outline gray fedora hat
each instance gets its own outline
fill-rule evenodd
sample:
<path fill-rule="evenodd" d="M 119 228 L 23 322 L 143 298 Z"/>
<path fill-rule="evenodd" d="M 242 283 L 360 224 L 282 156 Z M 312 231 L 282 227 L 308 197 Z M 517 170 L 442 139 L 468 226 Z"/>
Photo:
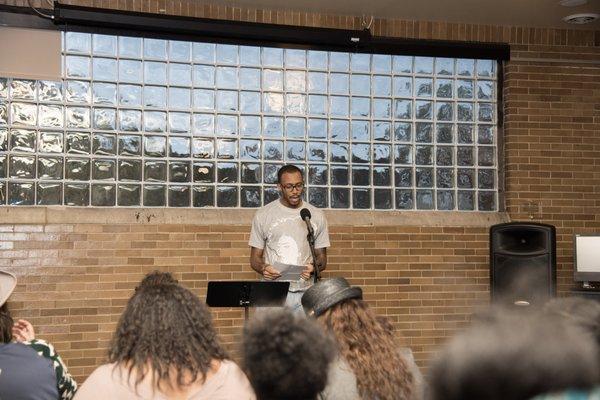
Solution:
<path fill-rule="evenodd" d="M 301 302 L 304 310 L 307 315 L 317 317 L 333 306 L 345 300 L 357 298 L 362 300 L 362 289 L 358 287 L 351 287 L 345 278 L 341 277 L 337 277 L 331 279 L 320 281 L 307 290 L 302 297 Z"/>

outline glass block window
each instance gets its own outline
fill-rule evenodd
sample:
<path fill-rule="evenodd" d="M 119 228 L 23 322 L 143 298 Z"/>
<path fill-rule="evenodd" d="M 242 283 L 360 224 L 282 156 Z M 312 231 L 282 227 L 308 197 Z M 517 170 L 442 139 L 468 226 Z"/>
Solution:
<path fill-rule="evenodd" d="M 148 207 L 259 207 L 277 198 L 276 171 L 286 163 L 296 164 L 305 172 L 307 201 L 319 207 L 338 209 L 497 211 L 497 84 L 496 61 L 396 55 L 362 54 L 174 41 L 145 38 L 69 32 L 63 34 L 63 79 L 55 82 L 0 78 L 0 203 L 10 205 L 45 205 Z"/>

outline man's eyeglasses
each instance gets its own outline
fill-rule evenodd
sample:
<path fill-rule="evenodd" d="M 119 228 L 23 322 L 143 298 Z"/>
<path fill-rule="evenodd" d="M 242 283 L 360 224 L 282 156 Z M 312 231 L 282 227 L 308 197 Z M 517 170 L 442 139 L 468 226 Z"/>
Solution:
<path fill-rule="evenodd" d="M 292 184 L 282 185 L 283 188 L 288 191 L 293 191 L 294 189 L 301 190 L 304 188 L 304 183 L 299 183 L 295 184 Z"/>

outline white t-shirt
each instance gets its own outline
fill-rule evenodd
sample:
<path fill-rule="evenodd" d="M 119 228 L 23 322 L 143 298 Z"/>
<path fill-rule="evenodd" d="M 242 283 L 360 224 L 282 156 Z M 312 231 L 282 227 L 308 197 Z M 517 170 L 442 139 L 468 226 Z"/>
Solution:
<path fill-rule="evenodd" d="M 283 205 L 279 200 L 275 200 L 257 211 L 253 219 L 249 245 L 256 248 L 264 250 L 264 259 L 267 264 L 278 262 L 285 264 L 304 265 L 312 260 L 310 249 L 307 238 L 307 230 L 306 223 L 300 218 L 300 209 L 307 208 L 311 214 L 311 224 L 313 228 L 315 237 L 315 249 L 325 248 L 330 246 L 327 224 L 323 211 L 305 202 L 297 208 L 290 208 Z M 302 291 L 311 286 L 311 280 L 301 280 L 290 283 L 290 291 Z"/>

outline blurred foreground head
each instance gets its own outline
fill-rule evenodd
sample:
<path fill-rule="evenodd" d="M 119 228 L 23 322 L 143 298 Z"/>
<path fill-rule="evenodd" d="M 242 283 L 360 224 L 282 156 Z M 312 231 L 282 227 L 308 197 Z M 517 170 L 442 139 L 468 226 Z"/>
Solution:
<path fill-rule="evenodd" d="M 564 319 L 567 322 L 572 323 L 589 332 L 595 339 L 597 344 L 600 345 L 600 302 L 579 297 L 569 297 L 567 298 L 556 298 L 551 300 L 544 305 L 543 311 L 548 315 Z"/>
<path fill-rule="evenodd" d="M 591 335 L 578 327 L 559 318 L 538 315 L 525 311 L 521 312 L 494 310 L 452 340 L 433 363 L 430 372 L 430 400 L 527 400 L 539 394 L 571 388 L 589 388 L 597 382 L 599 367 L 596 355 L 596 345 Z"/>
<path fill-rule="evenodd" d="M 296 315 L 285 309 L 262 312 L 250 321 L 244 329 L 243 352 L 245 370 L 259 400 L 309 400 L 316 399 L 317 394 L 323 390 L 327 381 L 327 370 L 334 356 L 334 346 L 332 341 L 315 322 Z"/>

